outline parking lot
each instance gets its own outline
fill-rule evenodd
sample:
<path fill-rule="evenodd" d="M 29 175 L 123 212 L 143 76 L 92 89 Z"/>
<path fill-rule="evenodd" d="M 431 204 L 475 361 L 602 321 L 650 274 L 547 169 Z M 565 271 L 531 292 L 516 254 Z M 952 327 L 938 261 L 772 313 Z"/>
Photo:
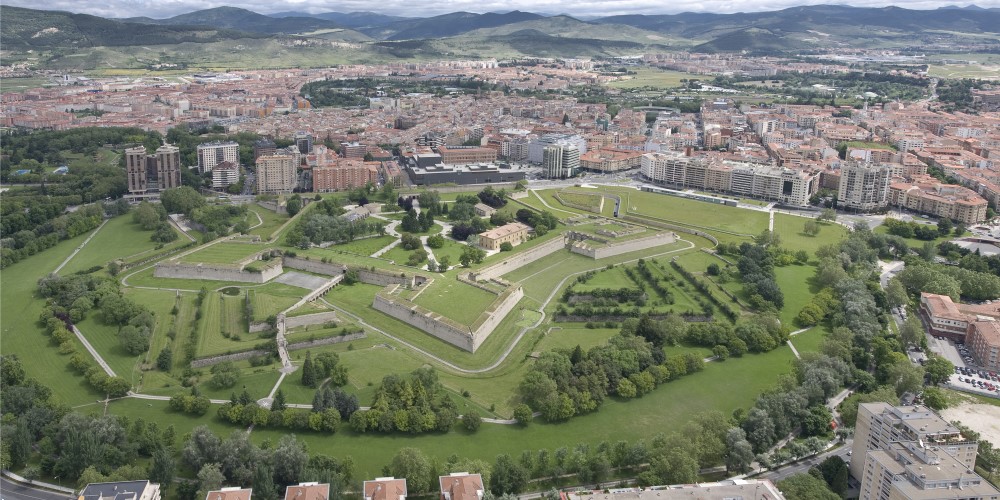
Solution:
<path fill-rule="evenodd" d="M 955 366 L 955 373 L 949 379 L 949 385 L 955 388 L 968 392 L 972 392 L 994 397 L 1000 396 L 1000 380 L 995 372 Z"/>

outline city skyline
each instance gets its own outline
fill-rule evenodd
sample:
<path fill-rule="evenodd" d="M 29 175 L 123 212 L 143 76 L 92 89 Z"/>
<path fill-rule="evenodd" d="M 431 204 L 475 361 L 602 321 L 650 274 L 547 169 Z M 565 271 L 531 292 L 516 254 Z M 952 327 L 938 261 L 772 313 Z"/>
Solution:
<path fill-rule="evenodd" d="M 623 0 L 570 2 L 563 0 L 535 0 L 483 1 L 461 0 L 420 4 L 398 0 L 391 0 L 375 4 L 362 0 L 345 0 L 336 2 L 328 0 L 294 0 L 278 3 L 258 0 L 225 1 L 175 0 L 156 2 L 145 0 L 111 0 L 99 3 L 52 0 L 39 3 L 28 0 L 9 0 L 6 5 L 47 10 L 60 10 L 112 18 L 145 17 L 164 18 L 204 9 L 227 6 L 242 8 L 263 14 L 295 11 L 316 14 L 328 12 L 368 12 L 407 17 L 430 17 L 446 13 L 463 11 L 479 13 L 519 10 L 548 15 L 566 14 L 577 17 L 588 18 L 627 14 L 676 14 L 688 12 L 729 14 L 743 12 L 757 12 L 777 10 L 800 6 L 832 4 L 859 7 L 884 7 L 893 6 L 910 9 L 930 10 L 950 6 L 963 7 L 973 5 L 983 8 L 1000 8 L 1000 0 L 981 0 L 972 3 L 936 0 L 903 0 L 864 2 L 857 0 L 843 2 L 788 0 L 739 1 L 723 0 L 698 1 L 694 0 L 682 0 L 665 5 L 651 0 Z"/>

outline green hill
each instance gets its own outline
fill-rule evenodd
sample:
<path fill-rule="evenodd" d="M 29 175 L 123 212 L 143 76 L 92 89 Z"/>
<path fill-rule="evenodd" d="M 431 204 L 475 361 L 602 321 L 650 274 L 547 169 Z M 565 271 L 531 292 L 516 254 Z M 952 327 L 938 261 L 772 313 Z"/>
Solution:
<path fill-rule="evenodd" d="M 6 6 L 0 6 L 0 43 L 6 50 L 59 47 L 87 47 L 173 44 L 187 42 L 208 42 L 257 36 L 234 30 L 207 29 L 203 27 L 181 25 L 173 26 L 154 26 L 111 20 L 95 16 L 58 11 L 38 10 Z"/>

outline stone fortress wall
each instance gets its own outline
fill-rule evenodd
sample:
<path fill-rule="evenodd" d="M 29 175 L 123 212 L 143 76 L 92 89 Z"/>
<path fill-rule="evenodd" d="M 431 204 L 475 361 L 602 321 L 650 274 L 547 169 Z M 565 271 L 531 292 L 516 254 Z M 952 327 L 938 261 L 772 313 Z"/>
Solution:
<path fill-rule="evenodd" d="M 473 326 L 463 325 L 391 293 L 400 285 L 391 285 L 375 296 L 373 308 L 406 323 L 458 348 L 474 353 L 524 296 L 522 287 L 518 284 L 513 286 L 499 296 L 497 300 L 484 312 Z"/>
<path fill-rule="evenodd" d="M 676 234 L 672 233 L 659 233 L 653 235 L 621 242 L 617 243 L 610 243 L 605 246 L 597 247 L 590 246 L 584 241 L 578 241 L 569 246 L 569 251 L 594 259 L 599 259 L 668 244 L 676 242 Z"/>
<path fill-rule="evenodd" d="M 249 271 L 241 267 L 237 267 L 199 263 L 185 263 L 174 261 L 157 263 L 154 270 L 154 277 L 242 282 L 259 284 L 265 283 L 282 274 L 283 270 L 282 263 L 277 260 L 267 264 L 260 272 Z"/>
<path fill-rule="evenodd" d="M 565 248 L 566 242 L 564 238 L 556 238 L 536 246 L 527 251 L 513 254 L 503 261 L 470 273 L 470 278 L 477 281 L 486 281 L 506 274 L 540 259 Z"/>

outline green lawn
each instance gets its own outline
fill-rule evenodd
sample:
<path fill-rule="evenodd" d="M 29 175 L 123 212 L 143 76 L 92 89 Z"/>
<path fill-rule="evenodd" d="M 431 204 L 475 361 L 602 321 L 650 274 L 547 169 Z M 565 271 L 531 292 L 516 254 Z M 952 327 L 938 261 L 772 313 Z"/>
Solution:
<path fill-rule="evenodd" d="M 768 227 L 768 214 L 760 211 L 731 207 L 666 195 L 638 191 L 633 189 L 605 186 L 600 186 L 594 191 L 615 194 L 622 196 L 623 213 L 644 216 L 654 219 L 696 227 L 726 231 L 738 234 L 758 234 Z"/>
<path fill-rule="evenodd" d="M 132 222 L 131 214 L 110 219 L 91 241 L 62 269 L 61 274 L 70 274 L 77 271 L 88 269 L 94 266 L 105 266 L 109 262 L 118 258 L 126 258 L 143 253 L 152 252 L 158 244 L 149 239 L 152 232 L 142 230 L 138 224 Z M 167 249 L 181 245 L 189 241 L 178 234 L 178 239 L 163 248 Z"/>
<path fill-rule="evenodd" d="M 549 330 L 535 348 L 536 352 L 546 352 L 558 349 L 573 349 L 578 345 L 585 351 L 593 347 L 605 344 L 609 338 L 618 333 L 618 329 L 597 328 L 593 329 L 581 328 L 576 325 L 566 325 L 558 324 Z"/>
<path fill-rule="evenodd" d="M 394 261 L 395 264 L 400 265 L 406 265 L 409 258 L 416 250 L 404 250 L 401 245 L 396 245 L 395 247 L 380 256 L 380 258 Z M 420 264 L 422 267 L 426 267 L 426 260 Z"/>
<path fill-rule="evenodd" d="M 838 224 L 826 222 L 819 222 L 820 232 L 815 236 L 806 235 L 803 231 L 804 225 L 810 219 L 781 213 L 775 213 L 774 231 L 780 237 L 781 245 L 785 248 L 792 250 L 805 250 L 812 256 L 819 247 L 839 242 L 846 237 L 848 230 L 843 226 Z"/>
<path fill-rule="evenodd" d="M 431 249 L 437 262 L 439 262 L 446 256 L 448 257 L 450 265 L 455 266 L 460 264 L 460 259 L 466 245 L 455 241 L 446 235 L 444 246 L 437 249 Z"/>
<path fill-rule="evenodd" d="M 828 332 L 826 325 L 819 325 L 789 338 L 800 354 L 808 352 L 819 352 L 823 340 Z"/>
<path fill-rule="evenodd" d="M 681 85 L 681 81 L 686 79 L 695 80 L 706 79 L 701 75 L 696 75 L 678 71 L 649 68 L 632 68 L 636 75 L 629 75 L 624 77 L 625 79 L 613 81 L 606 84 L 609 88 L 626 89 L 634 89 L 646 87 L 657 88 L 673 88 Z"/>
<path fill-rule="evenodd" d="M 0 289 L 0 324 L 2 328 L 0 351 L 4 354 L 15 354 L 19 356 L 28 376 L 36 379 L 51 389 L 53 401 L 73 406 L 93 401 L 102 396 L 78 375 L 68 368 L 69 355 L 60 355 L 56 346 L 52 346 L 43 329 L 37 321 L 45 302 L 36 294 L 37 280 L 52 271 L 82 243 L 90 233 L 59 243 L 53 247 L 23 260 L 2 270 L 2 285 Z M 78 352 L 87 353 L 74 336 L 73 342 Z"/>
<path fill-rule="evenodd" d="M 577 205 L 590 208 L 593 212 L 598 212 L 601 205 L 602 195 L 595 193 L 587 193 L 575 191 L 563 190 L 558 192 L 558 199 L 567 203 L 571 203 Z"/>
<path fill-rule="evenodd" d="M 716 410 L 728 415 L 737 407 L 747 408 L 760 392 L 773 386 L 779 375 L 790 372 L 791 352 L 786 346 L 769 353 L 730 359 L 723 363 L 709 363 L 703 372 L 682 378 L 664 385 L 642 398 L 624 402 L 608 399 L 598 412 L 572 418 L 568 423 L 557 424 L 533 423 L 527 427 L 496 425 L 484 425 L 474 436 L 458 430 L 447 433 L 416 436 L 397 434 L 392 435 L 356 434 L 348 430 L 320 439 L 308 437 L 311 452 L 353 457 L 357 468 L 355 473 L 363 477 L 378 475 L 381 469 L 401 447 L 416 446 L 433 458 L 442 461 L 459 449 L 459 456 L 482 459 L 492 462 L 497 454 L 508 453 L 517 457 L 523 449 L 554 449 L 574 443 L 596 444 L 602 441 L 650 439 L 656 429 L 665 430 L 678 428 L 699 412 Z M 273 442 L 285 433 L 277 430 L 254 430 L 252 437 L 257 442 L 269 439 Z M 402 359 L 392 351 L 378 354 L 396 364 Z M 410 366 L 399 366 L 399 372 L 409 371 Z M 487 379 L 482 379 L 485 385 L 495 385 Z M 443 375 L 442 383 L 450 384 Z M 477 389 L 465 387 L 475 394 Z"/>
<path fill-rule="evenodd" d="M 275 315 L 289 308 L 305 296 L 309 291 L 305 289 L 281 283 L 273 282 L 251 289 L 251 298 L 253 306 L 253 320 L 257 322 L 263 321 L 271 315 Z"/>
<path fill-rule="evenodd" d="M 249 210 L 258 214 L 263 222 L 263 224 L 251 230 L 249 234 L 257 235 L 266 240 L 283 224 L 291 218 L 286 214 L 279 214 L 271 210 L 269 210 L 259 205 L 249 205 Z M 261 222 L 252 214 L 248 214 L 247 221 L 253 226 Z"/>
<path fill-rule="evenodd" d="M 497 295 L 461 282 L 453 278 L 446 278 L 436 280 L 416 298 L 415 303 L 428 309 L 443 315 L 464 325 L 470 325 L 497 299 Z"/>
<path fill-rule="evenodd" d="M 141 371 L 139 365 L 142 356 L 128 354 L 121 346 L 117 337 L 118 327 L 114 325 L 107 325 L 102 322 L 100 312 L 95 310 L 90 312 L 85 320 L 81 321 L 77 325 L 86 338 L 100 354 L 117 375 L 130 381 L 134 385 L 139 384 Z"/>
<path fill-rule="evenodd" d="M 780 312 L 779 316 L 783 324 L 792 330 L 798 329 L 793 321 L 802 308 L 811 301 L 814 294 L 809 284 L 815 272 L 815 267 L 806 265 L 790 265 L 782 267 L 774 267 L 776 280 L 783 293 L 784 299 L 784 306 Z"/>
<path fill-rule="evenodd" d="M 952 235 L 948 235 L 943 237 L 939 237 L 932 240 L 922 240 L 914 238 L 902 238 L 910 248 L 914 250 L 921 248 L 929 241 L 936 247 L 940 243 L 952 240 L 955 237 Z M 874 228 L 874 232 L 888 235 L 889 233 L 885 225 L 880 225 Z M 936 228 L 936 224 L 928 224 L 931 225 Z M 919 221 L 922 219 L 917 219 L 915 220 Z"/>
<path fill-rule="evenodd" d="M 190 263 L 211 263 L 230 264 L 234 265 L 238 262 L 264 249 L 262 245 L 242 243 L 226 243 L 225 242 L 215 244 L 206 248 L 185 256 L 180 261 Z"/>
<path fill-rule="evenodd" d="M 347 252 L 365 256 L 369 256 L 393 242 L 396 238 L 386 235 L 356 240 L 345 244 L 335 245 L 329 247 L 330 250 L 335 251 Z"/>

